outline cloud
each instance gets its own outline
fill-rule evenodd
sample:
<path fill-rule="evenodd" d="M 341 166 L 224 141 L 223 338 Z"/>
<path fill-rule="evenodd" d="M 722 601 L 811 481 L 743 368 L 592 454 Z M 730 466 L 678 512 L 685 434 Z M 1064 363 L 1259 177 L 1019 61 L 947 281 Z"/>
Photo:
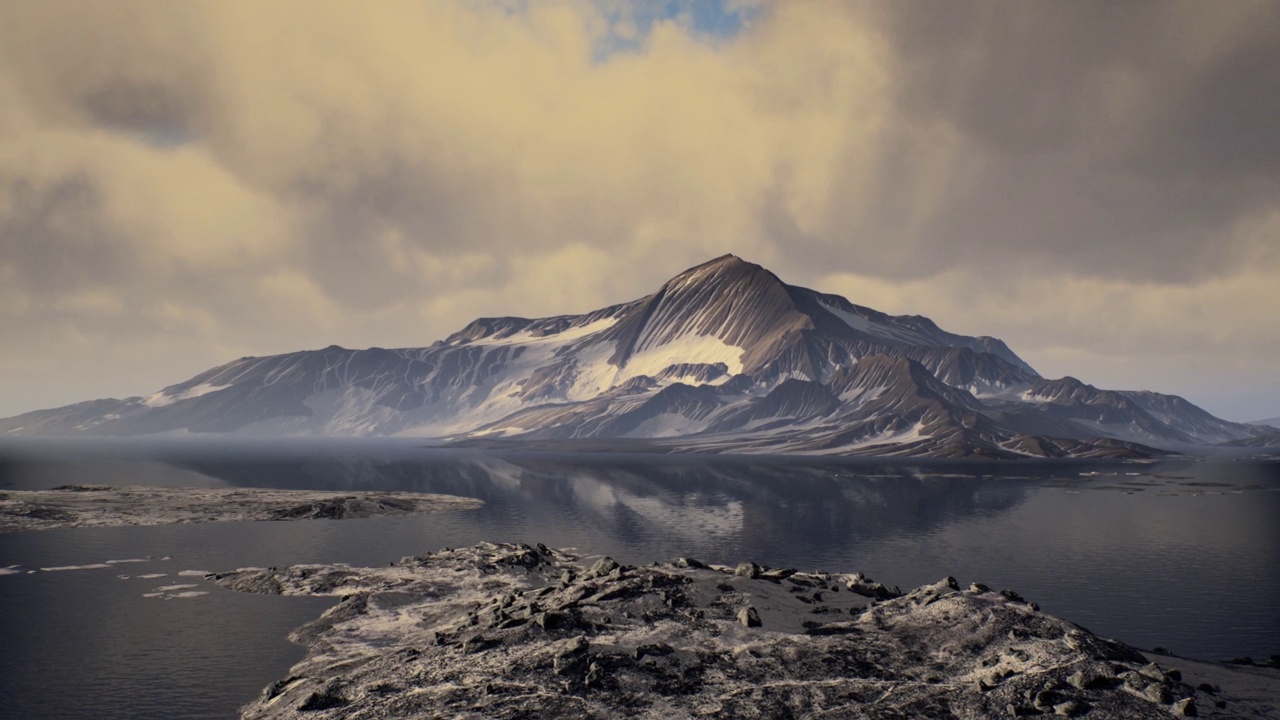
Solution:
<path fill-rule="evenodd" d="M 848 293 L 854 301 L 906 306 L 973 331 L 1000 334 L 1033 356 L 1051 344 L 1034 312 L 1074 312 L 1060 354 L 1097 367 L 1154 346 L 1196 358 L 1210 356 L 1196 333 L 1248 344 L 1257 308 L 1275 303 L 1277 162 L 1278 11 L 1271 3 L 949 3 L 741 3 L 638 6 L 606 2 L 277 2 L 87 2 L 0 3 L 0 302 L 10 348 L 0 353 L 0 368 L 22 368 L 12 411 L 51 404 L 36 394 L 55 382 L 26 358 L 110 346 L 111 363 L 134 364 L 123 374 L 89 361 L 62 370 L 109 394 L 141 393 L 232 357 L 327 345 L 418 345 L 444 336 L 479 314 L 565 314 L 638 297 L 683 268 L 729 250 L 764 264 L 788 280 Z M 1238 353 L 1261 359 L 1270 340 Z"/>

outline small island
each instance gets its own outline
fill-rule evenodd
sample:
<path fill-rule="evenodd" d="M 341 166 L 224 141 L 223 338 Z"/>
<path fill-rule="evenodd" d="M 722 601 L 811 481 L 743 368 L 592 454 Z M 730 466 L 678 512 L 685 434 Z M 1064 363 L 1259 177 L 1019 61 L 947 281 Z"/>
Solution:
<path fill-rule="evenodd" d="M 97 485 L 68 485 L 46 490 L 17 490 L 0 492 L 0 533 L 73 527 L 151 526 L 172 524 L 245 521 L 361 518 L 473 509 L 484 505 L 480 500 L 449 495 L 403 492 L 289 490 L 258 488 L 126 487 L 120 488 Z"/>

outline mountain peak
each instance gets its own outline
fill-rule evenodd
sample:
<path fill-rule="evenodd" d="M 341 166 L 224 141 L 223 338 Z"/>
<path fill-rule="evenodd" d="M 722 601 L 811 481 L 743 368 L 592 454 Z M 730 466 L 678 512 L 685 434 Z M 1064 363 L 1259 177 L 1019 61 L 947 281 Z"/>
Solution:
<path fill-rule="evenodd" d="M 668 301 L 679 298 L 683 301 L 693 301 L 701 304 L 731 301 L 736 305 L 752 306 L 762 303 L 775 306 L 780 304 L 792 308 L 788 285 L 766 268 L 731 254 L 726 254 L 686 270 L 667 281 L 657 293 Z"/>
<path fill-rule="evenodd" d="M 669 280 L 664 284 L 663 288 L 678 288 L 693 284 L 734 282 L 749 281 L 754 278 L 767 279 L 780 286 L 783 282 L 762 266 L 744 260 L 734 254 L 726 254 L 685 270 Z"/>
<path fill-rule="evenodd" d="M 701 267 L 716 265 L 725 265 L 752 264 L 744 260 L 740 257 L 732 253 L 726 253 L 707 261 L 690 269 L 694 269 Z"/>
<path fill-rule="evenodd" d="M 641 301 L 631 317 L 619 324 L 616 332 L 621 341 L 613 358 L 615 364 L 624 365 L 633 354 L 678 342 L 719 343 L 725 356 L 712 358 L 740 371 L 744 369 L 739 361 L 748 350 L 764 349 L 772 345 L 773 336 L 790 330 L 807 320 L 796 310 L 787 285 L 765 268 L 727 254 L 686 270 L 667 281 L 657 292 Z"/>

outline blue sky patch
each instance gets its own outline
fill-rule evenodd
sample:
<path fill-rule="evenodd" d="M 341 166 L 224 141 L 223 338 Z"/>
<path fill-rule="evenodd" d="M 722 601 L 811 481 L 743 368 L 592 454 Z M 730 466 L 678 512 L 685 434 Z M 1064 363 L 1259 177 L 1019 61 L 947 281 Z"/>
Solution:
<path fill-rule="evenodd" d="M 620 53 L 636 52 L 642 48 L 654 26 L 660 22 L 673 21 L 687 28 L 695 36 L 710 42 L 731 39 L 743 32 L 761 12 L 757 5 L 736 0 L 658 0 L 654 2 L 620 3 L 602 3 L 605 15 L 613 27 L 610 32 L 595 48 L 595 58 L 598 63 Z M 634 28 L 634 33 L 621 33 L 616 29 L 626 24 Z"/>

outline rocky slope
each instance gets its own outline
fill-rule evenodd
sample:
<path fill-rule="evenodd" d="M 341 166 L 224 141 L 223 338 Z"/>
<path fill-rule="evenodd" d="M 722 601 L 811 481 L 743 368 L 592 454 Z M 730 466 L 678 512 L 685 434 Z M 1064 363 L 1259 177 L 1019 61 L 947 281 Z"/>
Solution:
<path fill-rule="evenodd" d="M 1171 715 L 1244 718 L 1274 717 L 1280 706 L 1280 673 L 1193 663 L 1184 670 L 1152 664 L 1142 653 L 1041 612 L 1016 594 L 975 584 L 963 589 L 951 578 L 904 593 L 861 576 L 764 568 L 747 562 L 735 568 L 705 565 L 693 559 L 635 568 L 549 548 L 487 544 L 412 557 L 383 568 L 316 566 L 242 570 L 207 576 L 219 585 L 247 592 L 341 596 L 342 601 L 292 637 L 309 648 L 307 657 L 242 711 L 245 718 L 578 717 L 582 718 L 789 717 L 861 718 L 1058 716 L 1097 718 L 1167 718 Z"/>
<path fill-rule="evenodd" d="M 328 348 L 260 358 L 242 358 L 145 397 L 96 401 L 0 420 L 0 433 L 11 435 L 138 435 L 188 433 L 231 433 L 245 435 L 404 435 L 453 440 L 516 439 L 543 444 L 656 438 L 662 447 L 699 451 L 1010 457 L 1040 456 L 1143 457 L 1197 445 L 1247 440 L 1263 432 L 1256 426 L 1224 422 L 1177 396 L 1101 390 L 1072 379 L 1046 380 L 997 338 L 954 335 L 921 316 L 890 316 L 842 298 L 787 284 L 762 267 L 728 255 L 689 269 L 644 298 L 583 314 L 540 319 L 482 318 L 429 347 L 392 350 Z"/>

